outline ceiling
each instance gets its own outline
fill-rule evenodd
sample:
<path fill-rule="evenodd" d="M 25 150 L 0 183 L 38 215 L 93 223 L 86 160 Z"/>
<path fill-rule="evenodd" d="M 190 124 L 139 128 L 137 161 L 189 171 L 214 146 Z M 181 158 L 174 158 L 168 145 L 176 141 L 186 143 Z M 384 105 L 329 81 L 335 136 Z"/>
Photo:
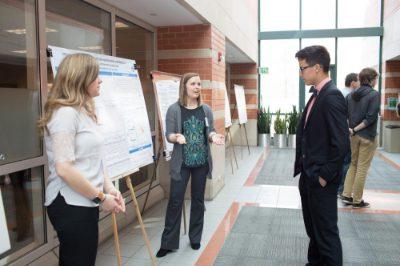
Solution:
<path fill-rule="evenodd" d="M 147 23 L 157 27 L 163 26 L 184 25 L 203 24 L 203 21 L 197 17 L 175 0 L 136 0 L 132 1 L 120 0 L 103 0 L 106 2 L 146 22 Z"/>
<path fill-rule="evenodd" d="M 226 53 L 225 57 L 226 63 L 255 63 L 247 56 L 236 46 L 228 39 L 226 37 L 226 49 L 225 53 Z"/>

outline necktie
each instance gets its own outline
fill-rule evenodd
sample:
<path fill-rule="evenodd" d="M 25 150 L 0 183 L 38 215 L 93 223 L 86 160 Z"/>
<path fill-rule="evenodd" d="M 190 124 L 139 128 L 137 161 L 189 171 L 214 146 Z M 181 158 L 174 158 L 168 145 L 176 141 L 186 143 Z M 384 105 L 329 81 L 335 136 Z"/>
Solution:
<path fill-rule="evenodd" d="M 309 93 L 312 93 L 314 98 L 315 97 L 318 95 L 318 90 L 313 86 L 312 86 L 309 91 Z"/>

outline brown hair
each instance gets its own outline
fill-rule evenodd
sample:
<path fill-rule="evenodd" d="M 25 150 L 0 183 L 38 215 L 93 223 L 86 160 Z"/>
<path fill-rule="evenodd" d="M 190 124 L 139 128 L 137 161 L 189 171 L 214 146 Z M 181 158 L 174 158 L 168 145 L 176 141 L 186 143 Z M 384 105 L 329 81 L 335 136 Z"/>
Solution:
<path fill-rule="evenodd" d="M 375 69 L 371 68 L 363 68 L 359 74 L 359 78 L 360 82 L 361 85 L 365 85 L 372 86 L 372 82 L 378 75 L 377 71 Z"/>
<path fill-rule="evenodd" d="M 187 73 L 183 75 L 180 81 L 179 92 L 179 103 L 183 106 L 187 106 L 187 92 L 186 85 L 189 79 L 190 79 L 193 77 L 199 76 L 199 74 L 195 73 Z M 200 94 L 197 100 L 198 102 L 198 106 L 200 106 L 202 102 L 201 101 L 201 94 Z"/>
<path fill-rule="evenodd" d="M 92 119 L 97 123 L 97 118 L 95 112 L 94 101 L 88 94 L 87 89 L 91 83 L 95 81 L 99 74 L 99 66 L 97 60 L 91 55 L 80 53 L 65 56 L 59 66 L 53 84 L 48 96 L 44 109 L 44 114 L 38 122 L 38 127 L 42 134 L 46 128 L 47 124 L 51 119 L 54 111 L 63 106 L 69 106 L 77 108 L 78 110 L 83 108 Z"/>

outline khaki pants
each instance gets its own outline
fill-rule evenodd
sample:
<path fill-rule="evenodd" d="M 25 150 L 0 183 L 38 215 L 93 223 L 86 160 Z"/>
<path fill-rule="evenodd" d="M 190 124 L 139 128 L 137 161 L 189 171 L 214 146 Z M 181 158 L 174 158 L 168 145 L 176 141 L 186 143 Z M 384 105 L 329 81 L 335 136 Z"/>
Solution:
<path fill-rule="evenodd" d="M 370 165 L 377 147 L 377 137 L 372 141 L 355 135 L 351 137 L 350 143 L 351 145 L 351 164 L 346 176 L 345 181 L 344 187 L 343 196 L 349 197 L 353 196 L 353 203 L 360 203 L 362 199 L 364 187 L 368 170 L 369 170 Z"/>

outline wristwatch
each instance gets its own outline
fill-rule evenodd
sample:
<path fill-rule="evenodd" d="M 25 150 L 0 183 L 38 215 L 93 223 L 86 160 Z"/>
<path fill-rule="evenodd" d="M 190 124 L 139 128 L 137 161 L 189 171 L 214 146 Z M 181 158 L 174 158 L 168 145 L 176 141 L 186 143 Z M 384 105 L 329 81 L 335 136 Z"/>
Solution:
<path fill-rule="evenodd" d="M 104 201 L 106 197 L 104 193 L 101 191 L 100 191 L 97 196 L 93 199 L 91 200 L 95 203 L 98 204 Z"/>

